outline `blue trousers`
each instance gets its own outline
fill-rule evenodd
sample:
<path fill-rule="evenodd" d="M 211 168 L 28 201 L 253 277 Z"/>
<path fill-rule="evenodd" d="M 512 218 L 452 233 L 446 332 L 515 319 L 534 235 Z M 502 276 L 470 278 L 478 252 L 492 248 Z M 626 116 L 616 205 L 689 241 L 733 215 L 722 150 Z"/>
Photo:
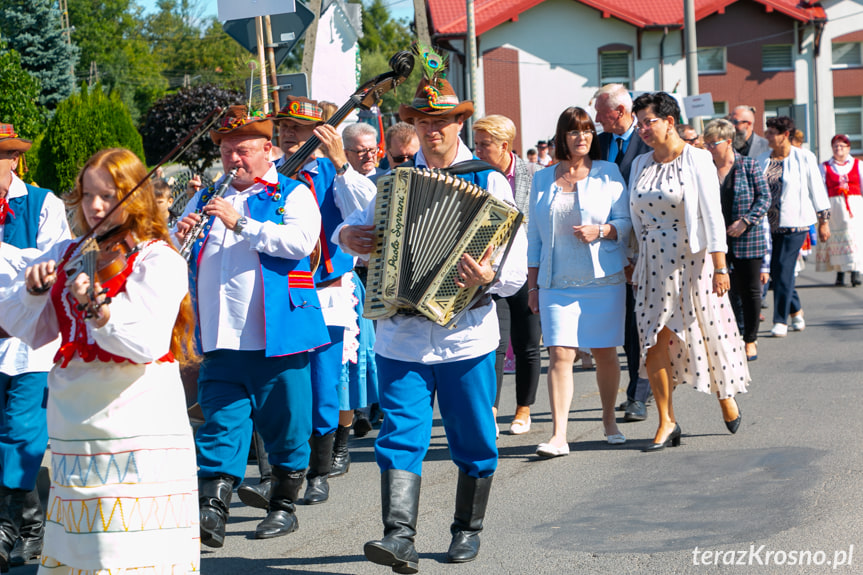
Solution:
<path fill-rule="evenodd" d="M 398 469 L 421 475 L 422 463 L 430 444 L 433 416 L 433 405 L 436 395 L 453 462 L 462 471 L 473 477 L 482 478 L 493 475 L 497 465 L 498 453 L 495 438 L 495 422 L 492 411 L 496 392 L 495 351 L 477 358 L 432 365 L 399 361 L 377 356 L 381 407 L 384 413 L 384 420 L 375 445 L 376 460 L 381 470 Z"/>
<path fill-rule="evenodd" d="M 198 451 L 199 478 L 209 478 L 224 475 L 233 477 L 236 485 L 242 481 L 246 467 L 253 424 L 263 440 L 271 463 L 288 471 L 304 470 L 308 465 L 310 450 L 308 442 L 312 430 L 311 411 L 311 383 L 308 352 L 279 357 L 266 357 L 264 351 L 217 350 L 205 354 L 201 367 L 198 384 L 198 400 L 205 418 L 205 424 L 197 431 L 196 440 Z"/>
<path fill-rule="evenodd" d="M 772 288 L 774 292 L 774 300 L 773 323 L 787 324 L 789 313 L 796 313 L 802 309 L 798 294 L 795 288 L 795 277 L 794 272 L 797 258 L 808 232 L 806 231 L 792 233 L 772 234 L 771 279 Z"/>
<path fill-rule="evenodd" d="M 0 372 L 0 405 L 2 409 L 0 416 L 0 471 L 2 475 L 0 482 L 4 488 L 30 491 L 34 488 L 48 440 L 46 417 L 45 396 L 47 385 L 47 372 L 35 372 L 11 376 Z"/>
<path fill-rule="evenodd" d="M 309 353 L 311 367 L 312 415 L 313 435 L 322 436 L 335 431 L 338 425 L 339 417 L 339 390 L 343 373 L 343 367 L 342 363 L 345 327 L 341 326 L 327 326 L 331 344 L 317 348 Z"/>

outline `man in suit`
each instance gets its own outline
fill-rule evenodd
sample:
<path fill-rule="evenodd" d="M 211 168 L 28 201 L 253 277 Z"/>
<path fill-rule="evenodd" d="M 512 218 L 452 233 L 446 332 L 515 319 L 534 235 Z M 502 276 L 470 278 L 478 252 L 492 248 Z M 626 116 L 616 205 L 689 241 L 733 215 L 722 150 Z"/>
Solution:
<path fill-rule="evenodd" d="M 601 159 L 614 162 L 619 166 L 625 181 L 629 185 L 630 172 L 633 161 L 639 155 L 652 151 L 640 138 L 632 111 L 632 98 L 625 86 L 621 84 L 608 84 L 599 89 L 595 95 L 596 121 L 603 126 L 603 132 L 599 136 Z M 649 380 L 638 376 L 640 358 L 638 333 L 634 313 L 634 297 L 632 286 L 628 283 L 627 288 L 625 326 L 625 349 L 630 380 L 627 390 L 627 401 L 622 405 L 625 421 L 643 421 L 646 417 L 646 402 L 650 394 Z"/>
<path fill-rule="evenodd" d="M 733 142 L 733 146 L 736 152 L 744 156 L 756 158 L 760 155 L 770 150 L 766 139 L 754 133 L 755 111 L 753 107 L 746 105 L 742 105 L 736 107 L 729 119 L 735 127 L 735 137 Z"/>

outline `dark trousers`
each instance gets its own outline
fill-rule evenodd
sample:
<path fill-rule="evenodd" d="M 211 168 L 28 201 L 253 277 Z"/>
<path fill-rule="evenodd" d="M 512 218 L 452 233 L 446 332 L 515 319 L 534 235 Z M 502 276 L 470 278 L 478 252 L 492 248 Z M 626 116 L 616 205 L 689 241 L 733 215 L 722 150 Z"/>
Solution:
<path fill-rule="evenodd" d="M 760 313 L 762 297 L 762 287 L 760 281 L 762 258 L 737 258 L 729 253 L 728 262 L 731 270 L 730 275 L 731 290 L 729 294 L 731 303 L 741 335 L 745 343 L 752 343 L 756 341 L 760 323 Z"/>
<path fill-rule="evenodd" d="M 773 323 L 787 324 L 789 314 L 796 313 L 802 309 L 799 297 L 795 288 L 795 266 L 799 252 L 808 233 L 806 230 L 792 233 L 772 234 L 771 279 L 772 288 L 774 292 L 774 302 Z"/>
<path fill-rule="evenodd" d="M 639 378 L 640 356 L 640 341 L 635 313 L 635 303 L 633 286 L 627 283 L 626 291 L 625 336 L 624 349 L 627 360 L 629 379 L 627 390 L 627 400 L 632 401 L 638 401 L 645 402 L 650 394 L 649 381 L 645 378 Z"/>
<path fill-rule="evenodd" d="M 539 314 L 533 314 L 528 306 L 528 287 L 526 282 L 515 295 L 504 298 L 495 297 L 496 306 L 500 328 L 500 344 L 497 350 L 495 365 L 497 381 L 497 393 L 494 406 L 498 407 L 502 387 L 505 356 L 511 338 L 516 364 L 516 398 L 518 406 L 531 406 L 535 401 L 541 368 L 540 343 L 541 331 Z"/>

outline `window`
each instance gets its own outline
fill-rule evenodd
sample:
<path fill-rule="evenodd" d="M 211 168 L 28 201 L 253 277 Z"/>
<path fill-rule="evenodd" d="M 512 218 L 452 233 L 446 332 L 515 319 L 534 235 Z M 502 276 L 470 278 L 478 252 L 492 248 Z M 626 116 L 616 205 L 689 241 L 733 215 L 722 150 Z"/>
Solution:
<path fill-rule="evenodd" d="M 765 121 L 770 118 L 778 116 L 777 110 L 778 108 L 789 107 L 793 105 L 793 99 L 778 99 L 776 100 L 765 100 L 764 105 L 764 112 L 763 116 Z"/>
<path fill-rule="evenodd" d="M 762 71 L 776 71 L 789 70 L 793 69 L 793 46 L 790 44 L 780 44 L 776 45 L 762 45 Z"/>
<path fill-rule="evenodd" d="M 728 102 L 726 101 L 713 102 L 714 109 L 714 113 L 711 119 L 722 119 L 727 118 L 728 114 Z"/>
<path fill-rule="evenodd" d="M 607 52 L 600 52 L 599 57 L 600 79 L 600 86 L 610 83 L 619 83 L 631 90 L 630 55 L 631 53 L 627 51 L 609 51 Z"/>
<path fill-rule="evenodd" d="M 699 74 L 724 74 L 726 71 L 726 47 L 705 47 L 698 49 L 697 54 L 698 61 L 697 62 Z"/>
<path fill-rule="evenodd" d="M 863 97 L 859 96 L 854 96 L 850 97 L 834 97 L 835 126 L 837 134 L 844 134 L 848 136 L 851 142 L 851 150 L 852 154 L 858 154 L 863 153 Z"/>
<path fill-rule="evenodd" d="M 858 42 L 837 42 L 832 44 L 832 67 L 837 68 L 859 67 L 863 64 L 863 56 L 861 48 L 862 43 Z"/>

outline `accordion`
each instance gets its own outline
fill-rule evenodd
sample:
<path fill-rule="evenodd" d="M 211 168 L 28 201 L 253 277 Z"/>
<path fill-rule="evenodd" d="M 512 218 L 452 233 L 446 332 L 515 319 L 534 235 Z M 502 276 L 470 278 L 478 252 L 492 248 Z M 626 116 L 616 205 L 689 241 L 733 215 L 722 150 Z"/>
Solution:
<path fill-rule="evenodd" d="M 423 316 L 442 326 L 454 328 L 459 317 L 484 295 L 486 287 L 459 288 L 455 283 L 458 277 L 457 264 L 465 252 L 478 261 L 489 246 L 493 246 L 493 260 L 502 266 L 523 217 L 515 207 L 500 200 L 478 186 L 442 171 L 410 168 L 397 168 L 393 174 L 379 178 L 374 217 L 376 241 L 369 258 L 364 317 L 371 319 L 387 318 L 399 313 Z"/>

